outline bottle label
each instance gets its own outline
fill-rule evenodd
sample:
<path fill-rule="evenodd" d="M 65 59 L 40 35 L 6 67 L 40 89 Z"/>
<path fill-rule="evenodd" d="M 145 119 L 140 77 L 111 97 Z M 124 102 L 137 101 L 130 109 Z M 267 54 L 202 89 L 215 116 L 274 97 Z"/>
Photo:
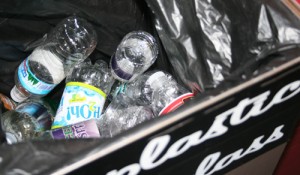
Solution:
<path fill-rule="evenodd" d="M 34 94 L 43 95 L 45 95 L 49 93 L 56 85 L 54 84 L 49 84 L 42 81 L 37 78 L 32 72 L 29 67 L 28 62 L 28 58 L 22 62 L 18 68 L 18 77 L 21 84 L 25 89 Z"/>
<path fill-rule="evenodd" d="M 195 96 L 194 95 L 193 93 L 187 93 L 185 94 L 184 94 L 180 96 L 171 102 L 163 108 L 159 114 L 159 116 L 161 116 L 173 111 L 179 107 L 184 104 L 185 100 L 187 100 Z"/>
<path fill-rule="evenodd" d="M 66 139 L 85 138 L 99 138 L 100 136 L 98 128 L 95 120 L 89 120 L 87 121 L 86 121 L 71 125 L 60 128 L 53 130 L 50 131 L 53 139 Z"/>
<path fill-rule="evenodd" d="M 53 116 L 52 115 L 48 109 L 42 105 L 38 103 L 22 103 L 17 106 L 16 111 L 22 113 L 26 113 L 30 116 L 34 118 L 36 120 L 33 120 L 36 124 L 37 131 L 43 131 L 48 130 L 51 128 L 52 120 Z"/>
<path fill-rule="evenodd" d="M 106 94 L 102 90 L 90 85 L 84 83 L 78 82 L 71 82 L 67 83 L 60 102 L 54 121 L 52 125 L 52 129 L 54 129 L 73 124 L 92 119 L 99 119 L 101 115 L 106 98 Z"/>
<path fill-rule="evenodd" d="M 129 73 L 123 70 L 118 64 L 116 59 L 114 55 L 113 55 L 111 59 L 111 67 L 116 76 L 118 76 L 120 79 L 127 80 L 127 81 L 131 79 L 133 75 L 132 73 Z M 124 64 L 123 66 L 125 66 Z"/>

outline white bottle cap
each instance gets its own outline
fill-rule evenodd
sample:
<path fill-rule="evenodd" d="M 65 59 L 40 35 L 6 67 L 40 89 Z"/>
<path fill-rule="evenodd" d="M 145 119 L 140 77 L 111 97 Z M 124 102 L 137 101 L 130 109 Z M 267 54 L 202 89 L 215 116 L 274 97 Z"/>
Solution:
<path fill-rule="evenodd" d="M 16 102 L 20 103 L 21 102 L 22 102 L 28 98 L 29 97 L 27 97 L 23 94 L 20 92 L 16 86 L 14 86 L 10 93 L 11 98 Z"/>
<path fill-rule="evenodd" d="M 161 78 L 162 77 L 167 76 L 161 71 L 157 71 L 159 72 L 156 72 L 150 76 L 146 82 L 146 84 L 148 84 L 152 85 L 154 81 Z"/>

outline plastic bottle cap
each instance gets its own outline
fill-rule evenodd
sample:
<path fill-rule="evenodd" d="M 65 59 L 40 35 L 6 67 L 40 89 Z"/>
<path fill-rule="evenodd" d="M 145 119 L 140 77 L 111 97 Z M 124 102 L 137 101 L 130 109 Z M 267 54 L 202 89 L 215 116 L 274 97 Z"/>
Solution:
<path fill-rule="evenodd" d="M 146 82 L 146 83 L 151 85 L 154 81 L 161 78 L 162 77 L 167 76 L 161 71 L 159 71 L 155 73 L 150 76 Z"/>
<path fill-rule="evenodd" d="M 9 132 L 7 132 L 5 133 L 6 137 L 6 140 L 8 144 L 13 144 L 18 142 L 18 141 L 17 137 L 13 134 Z"/>
<path fill-rule="evenodd" d="M 14 101 L 18 102 L 18 103 L 23 101 L 27 99 L 27 97 L 22 94 L 17 88 L 18 87 L 14 86 L 10 93 L 11 97 Z"/>

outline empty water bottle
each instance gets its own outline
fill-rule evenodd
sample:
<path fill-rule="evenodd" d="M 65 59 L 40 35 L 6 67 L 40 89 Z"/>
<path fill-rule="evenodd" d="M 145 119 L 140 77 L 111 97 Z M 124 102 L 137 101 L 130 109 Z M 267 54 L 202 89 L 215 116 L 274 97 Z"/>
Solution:
<path fill-rule="evenodd" d="M 133 127 L 154 117 L 150 107 L 137 105 L 133 100 L 123 94 L 119 94 L 114 99 L 108 107 L 105 112 L 100 119 L 92 119 L 84 121 L 48 131 L 42 132 L 36 137 L 34 139 L 38 140 L 65 139 L 88 138 L 109 138 L 114 136 Z"/>
<path fill-rule="evenodd" d="M 134 31 L 127 34 L 122 40 L 120 44 L 119 44 L 115 53 L 112 57 L 110 63 L 111 68 L 113 76 L 118 80 L 124 82 L 129 82 L 133 80 L 144 72 L 154 63 L 157 58 L 158 52 L 158 47 L 156 42 L 153 36 L 147 32 L 141 31 Z"/>
<path fill-rule="evenodd" d="M 55 119 L 53 123 L 52 128 L 53 129 L 73 124 L 87 120 L 94 119 L 99 119 L 102 113 L 107 94 L 109 93 L 114 80 L 110 70 L 106 62 L 102 60 L 97 60 L 94 65 L 90 62 L 86 61 L 76 65 L 71 72 L 66 78 L 67 83 L 61 99 L 59 107 L 56 114 Z"/>
<path fill-rule="evenodd" d="M 37 136 L 40 132 L 50 130 L 54 115 L 54 112 L 50 105 L 46 101 L 38 99 L 29 99 L 19 104 L 14 110 L 8 111 L 4 113 L 1 118 L 1 126 L 5 134 L 8 145 L 9 144 L 20 142 L 24 141 L 29 140 Z"/>
<path fill-rule="evenodd" d="M 135 80 L 125 85 L 125 89 L 124 87 L 122 93 L 125 94 L 136 101 L 138 104 L 143 105 L 149 105 L 152 103 L 152 99 L 154 91 L 156 91 L 160 88 L 161 88 L 167 83 L 171 85 L 176 87 L 177 83 L 174 81 L 172 76 L 162 71 L 159 71 L 155 70 L 153 71 L 149 71 L 145 73 L 140 76 Z"/>
<path fill-rule="evenodd" d="M 127 84 L 124 94 L 135 100 L 138 104 L 143 105 L 150 105 L 155 115 L 163 115 L 174 110 L 184 103 L 184 101 L 194 96 L 193 93 L 191 93 L 175 81 L 173 77 L 169 74 L 163 71 L 157 70 L 149 71 L 145 73 L 132 82 Z"/>
<path fill-rule="evenodd" d="M 21 102 L 29 97 L 38 98 L 46 95 L 58 84 L 63 80 L 75 63 L 82 61 L 89 56 L 94 49 L 97 43 L 96 33 L 91 25 L 85 20 L 76 16 L 72 16 L 63 20 L 48 34 L 45 41 L 38 47 L 21 63 L 16 72 L 15 79 L 15 85 L 11 91 L 11 96 L 14 101 Z"/>
<path fill-rule="evenodd" d="M 136 104 L 134 100 L 122 94 L 120 94 L 116 96 L 108 107 L 105 112 L 101 117 L 98 123 L 98 127 L 100 132 L 100 136 L 103 137 L 112 137 L 122 132 L 140 124 L 150 119 L 154 118 L 153 112 L 149 106 L 143 106 Z"/>

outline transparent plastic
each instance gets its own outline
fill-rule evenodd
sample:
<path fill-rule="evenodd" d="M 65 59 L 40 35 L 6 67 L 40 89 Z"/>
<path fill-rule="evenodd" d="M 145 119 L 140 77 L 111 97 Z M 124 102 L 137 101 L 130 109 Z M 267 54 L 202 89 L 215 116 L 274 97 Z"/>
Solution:
<path fill-rule="evenodd" d="M 157 58 L 158 52 L 158 47 L 156 42 L 153 36 L 147 32 L 141 31 L 134 31 L 127 34 L 122 40 L 120 44 L 119 44 L 115 53 L 112 57 L 110 63 L 111 68 L 113 76 L 118 80 L 124 82 L 130 82 L 143 73 L 154 63 Z"/>
<path fill-rule="evenodd" d="M 131 98 L 135 100 L 138 104 L 143 105 L 149 105 L 152 103 L 153 99 L 153 93 L 159 89 L 159 88 L 163 88 L 165 85 L 169 85 L 175 88 L 177 84 L 171 75 L 163 71 L 153 70 L 155 71 L 149 71 L 143 74 L 135 80 L 132 82 L 127 84 L 124 93 Z"/>
<path fill-rule="evenodd" d="M 58 84 L 66 77 L 76 63 L 82 61 L 88 57 L 92 52 L 94 50 L 97 43 L 97 36 L 95 31 L 92 26 L 84 19 L 75 16 L 71 16 L 62 21 L 48 34 L 44 42 L 39 47 L 35 48 L 31 55 L 21 63 L 16 72 L 15 77 L 15 85 L 11 92 L 11 97 L 17 102 L 21 102 L 29 97 L 38 98 L 45 96 Z"/>
<path fill-rule="evenodd" d="M 36 99 L 31 99 L 23 102 L 17 105 L 16 109 L 5 112 L 2 116 L 1 121 L 1 126 L 6 136 L 6 140 L 9 145 L 14 143 L 26 141 L 38 136 L 41 131 L 45 131 L 50 129 L 53 120 L 54 114 L 53 110 L 48 103 L 42 100 Z"/>
<path fill-rule="evenodd" d="M 132 99 L 122 94 L 118 94 L 113 100 L 99 120 L 95 119 L 84 121 L 59 128 L 43 132 L 42 132 L 33 139 L 38 140 L 48 140 L 85 138 L 110 138 L 115 136 L 120 133 L 140 124 L 154 117 L 152 110 L 149 106 L 140 106 L 135 103 Z"/>
<path fill-rule="evenodd" d="M 110 71 L 106 62 L 102 60 L 97 60 L 93 65 L 89 59 L 86 61 L 78 64 L 73 68 L 71 72 L 66 78 L 66 84 L 64 92 L 61 99 L 59 107 L 56 114 L 52 129 L 65 126 L 92 119 L 99 119 L 103 111 L 103 110 L 107 95 L 110 91 L 113 83 L 115 81 Z"/>
<path fill-rule="evenodd" d="M 112 137 L 122 132 L 123 131 L 127 130 L 154 117 L 152 110 L 147 106 L 142 106 L 138 105 L 130 98 L 122 94 L 118 94 L 114 99 L 108 107 L 98 122 L 98 125 L 101 137 Z"/>
<path fill-rule="evenodd" d="M 190 99 L 190 98 L 194 97 L 194 94 L 179 84 L 174 85 L 174 82 L 168 82 L 164 83 L 164 85 L 160 88 L 153 92 L 152 98 L 151 109 L 152 109 L 154 114 L 160 116 L 164 115 L 175 110 L 179 107 L 184 104 L 185 101 Z"/>
<path fill-rule="evenodd" d="M 86 61 L 75 65 L 73 69 L 70 74 L 66 77 L 66 83 L 71 82 L 82 82 L 96 87 L 100 89 L 107 94 L 109 93 L 114 82 L 115 81 L 112 75 L 107 63 L 103 60 L 97 60 L 93 65 L 89 59 L 86 60 Z"/>
<path fill-rule="evenodd" d="M 174 78 L 170 74 L 163 71 L 157 70 L 152 70 L 154 71 L 149 71 L 145 73 L 132 82 L 127 84 L 126 89 L 124 92 L 127 96 L 133 99 L 140 105 L 150 105 L 155 115 L 160 115 L 161 111 L 166 107 L 170 105 L 176 105 L 172 103 L 178 98 L 183 97 L 181 98 L 186 99 L 193 96 L 189 91 L 176 82 Z M 178 107 L 181 99 L 178 99 Z"/>

